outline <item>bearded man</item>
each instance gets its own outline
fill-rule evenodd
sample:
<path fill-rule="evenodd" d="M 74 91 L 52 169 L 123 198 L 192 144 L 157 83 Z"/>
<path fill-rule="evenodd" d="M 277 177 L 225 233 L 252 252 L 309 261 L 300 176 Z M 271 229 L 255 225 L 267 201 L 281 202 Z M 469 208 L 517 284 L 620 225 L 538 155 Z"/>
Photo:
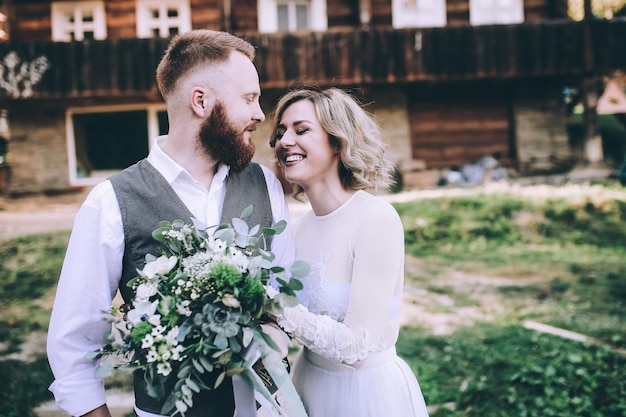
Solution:
<path fill-rule="evenodd" d="M 95 376 L 97 362 L 85 357 L 86 353 L 98 350 L 103 344 L 103 335 L 111 326 L 103 319 L 102 312 L 109 310 L 118 289 L 127 304 L 135 297 L 127 284 L 144 265 L 146 253 L 158 254 L 158 243 L 152 237 L 152 231 L 158 228 L 160 221 L 195 218 L 210 226 L 230 221 L 251 204 L 254 208 L 248 224 L 268 227 L 283 219 L 289 223 L 289 213 L 281 184 L 269 168 L 251 162 L 255 150 L 251 135 L 265 118 L 259 103 L 260 91 L 259 78 L 253 62 L 255 48 L 244 40 L 224 32 L 205 30 L 195 30 L 173 38 L 156 71 L 157 84 L 166 103 L 169 125 L 168 135 L 157 137 L 147 158 L 93 187 L 77 214 L 59 282 L 48 334 L 48 356 L 55 378 L 50 388 L 60 409 L 73 416 L 109 417 L 103 381 Z M 228 380 L 215 390 L 201 392 L 194 400 L 194 406 L 186 412 L 186 417 L 233 417 L 251 417 L 256 414 L 253 392 L 249 390 L 235 398 L 232 381 Z M 157 417 L 163 404 L 146 394 L 142 375 L 135 373 L 135 413 L 141 417 Z M 290 229 L 271 239 L 271 249 L 279 266 L 290 266 L 294 259 L 294 248 Z"/>

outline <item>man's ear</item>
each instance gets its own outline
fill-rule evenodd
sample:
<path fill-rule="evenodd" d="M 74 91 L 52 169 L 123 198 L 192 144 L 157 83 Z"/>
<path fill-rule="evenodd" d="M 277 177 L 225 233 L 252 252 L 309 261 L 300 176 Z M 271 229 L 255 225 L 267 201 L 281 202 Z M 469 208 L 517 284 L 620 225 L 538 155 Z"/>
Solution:
<path fill-rule="evenodd" d="M 192 90 L 191 97 L 191 107 L 193 112 L 200 117 L 205 117 L 209 109 L 210 103 L 210 99 L 208 95 L 206 90 L 198 87 Z"/>

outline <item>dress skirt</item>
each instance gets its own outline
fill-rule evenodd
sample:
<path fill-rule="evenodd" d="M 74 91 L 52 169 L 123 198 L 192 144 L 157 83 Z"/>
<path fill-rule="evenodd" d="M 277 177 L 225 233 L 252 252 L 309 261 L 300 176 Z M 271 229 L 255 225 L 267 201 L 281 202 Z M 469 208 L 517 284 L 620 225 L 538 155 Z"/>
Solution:
<path fill-rule="evenodd" d="M 303 348 L 294 362 L 291 379 L 303 402 L 309 417 L 428 417 L 428 411 L 416 377 L 407 363 L 396 354 L 395 348 L 371 355 L 366 359 L 350 366 L 326 358 Z"/>

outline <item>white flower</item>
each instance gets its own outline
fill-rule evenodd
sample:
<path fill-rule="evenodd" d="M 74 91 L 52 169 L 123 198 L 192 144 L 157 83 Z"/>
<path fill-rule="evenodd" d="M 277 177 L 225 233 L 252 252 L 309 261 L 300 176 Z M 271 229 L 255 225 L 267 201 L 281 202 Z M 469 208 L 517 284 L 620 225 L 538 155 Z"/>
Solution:
<path fill-rule="evenodd" d="M 147 263 L 142 270 L 142 274 L 149 279 L 154 279 L 158 273 L 162 275 L 169 273 L 173 269 L 177 262 L 177 256 L 170 256 L 169 258 L 165 256 L 160 256 L 160 257 L 151 262 Z"/>
<path fill-rule="evenodd" d="M 176 326 L 169 331 L 165 337 L 166 343 L 173 346 L 178 345 L 178 338 L 179 330 L 178 326 Z"/>
<path fill-rule="evenodd" d="M 170 363 L 158 363 L 157 366 L 157 373 L 163 375 L 163 376 L 167 376 L 171 373 L 172 369 Z"/>
<path fill-rule="evenodd" d="M 151 334 L 146 334 L 142 340 L 142 343 L 141 348 L 143 349 L 147 349 L 151 347 L 154 343 L 154 339 L 152 335 Z"/>
<path fill-rule="evenodd" d="M 181 356 L 182 351 L 184 350 L 184 346 L 182 345 L 178 345 L 173 349 L 172 354 L 172 359 L 178 361 L 182 359 Z"/>
<path fill-rule="evenodd" d="M 151 303 L 148 301 L 134 301 L 133 304 L 134 308 L 128 312 L 127 316 L 130 323 L 134 326 L 138 324 L 142 321 L 147 321 L 151 324 L 155 326 L 159 324 L 161 315 L 155 314 L 159 301 L 158 300 Z"/>
<path fill-rule="evenodd" d="M 158 358 L 157 352 L 153 350 L 150 350 L 146 356 L 146 359 L 148 363 L 155 362 Z"/>
<path fill-rule="evenodd" d="M 157 283 L 142 283 L 137 287 L 136 294 L 136 300 L 141 301 L 148 301 L 150 297 L 151 297 L 157 293 Z"/>
<path fill-rule="evenodd" d="M 163 334 L 166 329 L 165 327 L 160 324 L 156 325 L 155 326 L 152 330 L 151 334 L 155 337 L 160 336 Z"/>

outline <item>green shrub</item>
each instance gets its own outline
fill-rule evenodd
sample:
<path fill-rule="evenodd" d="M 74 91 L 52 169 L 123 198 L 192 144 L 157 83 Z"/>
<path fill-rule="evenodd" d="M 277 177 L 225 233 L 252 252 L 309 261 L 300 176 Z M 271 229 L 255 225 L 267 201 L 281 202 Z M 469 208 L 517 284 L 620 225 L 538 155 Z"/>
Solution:
<path fill-rule="evenodd" d="M 10 360 L 0 361 L 0 381 L 2 381 L 2 389 L 0 389 L 0 416 L 5 417 L 35 417 L 34 408 L 41 403 L 52 399 L 52 395 L 48 390 L 49 385 L 52 383 L 53 379 L 46 356 L 41 356 L 32 362 L 23 362 L 15 360 Z"/>

